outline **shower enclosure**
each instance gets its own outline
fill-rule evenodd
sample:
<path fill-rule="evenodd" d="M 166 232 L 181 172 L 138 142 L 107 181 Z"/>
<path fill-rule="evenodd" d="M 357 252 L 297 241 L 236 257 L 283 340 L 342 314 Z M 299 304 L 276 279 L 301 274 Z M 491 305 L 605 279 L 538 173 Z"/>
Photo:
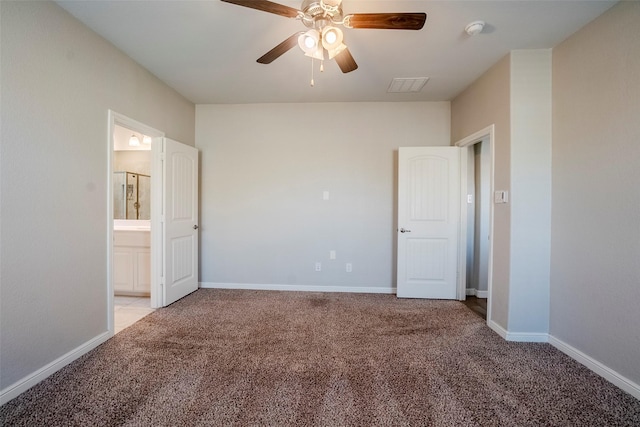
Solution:
<path fill-rule="evenodd" d="M 114 172 L 114 219 L 150 220 L 150 176 L 141 174 L 124 171 Z"/>

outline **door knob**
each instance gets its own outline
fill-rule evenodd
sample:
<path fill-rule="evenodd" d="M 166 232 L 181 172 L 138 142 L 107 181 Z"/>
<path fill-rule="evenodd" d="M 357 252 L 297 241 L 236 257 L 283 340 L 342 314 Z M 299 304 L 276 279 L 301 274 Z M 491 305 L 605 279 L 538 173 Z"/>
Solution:
<path fill-rule="evenodd" d="M 197 230 L 199 228 L 198 225 L 194 225 L 193 228 L 195 230 Z"/>
<path fill-rule="evenodd" d="M 401 228 L 400 231 L 402 233 L 407 233 L 412 231 L 407 229 Z"/>

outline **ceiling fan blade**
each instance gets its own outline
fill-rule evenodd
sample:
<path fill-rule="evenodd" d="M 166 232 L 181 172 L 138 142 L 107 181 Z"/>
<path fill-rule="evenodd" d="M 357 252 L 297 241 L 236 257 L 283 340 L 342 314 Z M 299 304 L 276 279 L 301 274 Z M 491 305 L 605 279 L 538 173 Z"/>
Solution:
<path fill-rule="evenodd" d="M 347 48 L 344 49 L 344 50 L 334 57 L 335 60 L 343 73 L 347 73 L 356 70 L 358 66 Z"/>
<path fill-rule="evenodd" d="M 272 49 L 257 60 L 258 63 L 269 64 L 292 48 L 298 44 L 298 39 L 302 32 L 299 32 L 294 34 Z"/>
<path fill-rule="evenodd" d="M 419 30 L 423 28 L 427 17 L 426 13 L 366 13 L 349 15 L 345 19 L 350 28 L 386 29 Z"/>
<path fill-rule="evenodd" d="M 300 12 L 297 9 L 266 0 L 221 0 L 221 1 L 267 12 L 291 18 L 296 18 Z"/>

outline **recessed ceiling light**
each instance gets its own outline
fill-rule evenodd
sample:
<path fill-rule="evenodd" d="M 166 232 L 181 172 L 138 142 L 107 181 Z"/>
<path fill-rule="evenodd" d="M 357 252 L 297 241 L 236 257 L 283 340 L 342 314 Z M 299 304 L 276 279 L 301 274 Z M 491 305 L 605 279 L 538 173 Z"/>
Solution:
<path fill-rule="evenodd" d="M 423 88 L 429 79 L 429 77 L 419 77 L 415 78 L 394 78 L 391 83 L 387 91 L 389 93 L 413 93 L 420 92 Z"/>

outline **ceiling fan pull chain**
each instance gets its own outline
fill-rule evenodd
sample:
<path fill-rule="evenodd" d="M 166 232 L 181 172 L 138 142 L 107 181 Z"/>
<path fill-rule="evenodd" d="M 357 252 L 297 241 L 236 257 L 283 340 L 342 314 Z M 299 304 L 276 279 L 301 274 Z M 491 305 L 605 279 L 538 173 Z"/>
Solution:
<path fill-rule="evenodd" d="M 321 60 L 320 68 L 320 72 L 323 72 L 324 70 L 324 62 L 325 61 Z"/>
<path fill-rule="evenodd" d="M 310 86 L 313 87 L 314 87 L 314 77 L 313 56 L 311 59 L 311 79 Z"/>

